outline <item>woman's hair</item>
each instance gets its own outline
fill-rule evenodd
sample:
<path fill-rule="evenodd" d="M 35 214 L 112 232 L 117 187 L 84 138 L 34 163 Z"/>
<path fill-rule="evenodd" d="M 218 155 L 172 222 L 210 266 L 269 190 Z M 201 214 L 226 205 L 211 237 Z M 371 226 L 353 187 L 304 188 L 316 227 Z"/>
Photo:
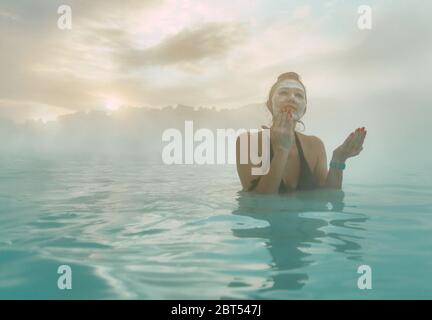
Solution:
<path fill-rule="evenodd" d="M 268 98 L 266 105 L 271 114 L 273 115 L 272 97 L 279 83 L 285 80 L 294 80 L 299 82 L 303 87 L 305 92 L 305 96 L 306 102 L 307 103 L 306 89 L 300 78 L 300 77 L 297 73 L 293 72 L 285 72 L 287 73 L 280 74 L 277 79 L 276 83 L 274 83 L 270 90 Z M 304 123 L 300 120 L 296 121 L 302 124 L 303 128 L 304 131 L 305 127 Z"/>
<path fill-rule="evenodd" d="M 305 98 L 307 103 L 306 93 L 306 89 L 300 78 L 300 77 L 297 73 L 293 72 L 287 72 L 278 76 L 276 83 L 274 83 L 270 90 L 268 99 L 266 103 L 266 105 L 270 112 L 273 114 L 272 107 L 273 109 L 272 102 L 272 98 L 273 94 L 276 89 L 278 84 L 281 82 L 285 80 L 294 80 L 299 82 L 303 87 L 305 92 Z"/>

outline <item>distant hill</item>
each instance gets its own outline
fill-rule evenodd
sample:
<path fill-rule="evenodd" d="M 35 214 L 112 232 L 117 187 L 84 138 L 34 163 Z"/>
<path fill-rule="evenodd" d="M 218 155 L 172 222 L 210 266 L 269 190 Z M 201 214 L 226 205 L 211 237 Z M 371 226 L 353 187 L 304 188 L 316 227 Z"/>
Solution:
<path fill-rule="evenodd" d="M 43 156 L 124 156 L 134 156 L 151 160 L 160 159 L 162 144 L 161 136 L 165 129 L 176 128 L 183 132 L 185 120 L 192 120 L 194 124 L 194 130 L 205 128 L 212 130 L 227 128 L 240 129 L 258 128 L 262 125 L 268 123 L 270 116 L 264 104 L 252 104 L 235 109 L 207 109 L 181 105 L 173 107 L 169 106 L 161 109 L 147 108 L 123 108 L 110 114 L 102 111 L 80 112 L 59 117 L 57 121 L 52 121 L 45 123 L 38 121 L 30 121 L 24 124 L 16 124 L 7 120 L 0 120 L 0 139 L 3 155 L 11 154 Z"/>

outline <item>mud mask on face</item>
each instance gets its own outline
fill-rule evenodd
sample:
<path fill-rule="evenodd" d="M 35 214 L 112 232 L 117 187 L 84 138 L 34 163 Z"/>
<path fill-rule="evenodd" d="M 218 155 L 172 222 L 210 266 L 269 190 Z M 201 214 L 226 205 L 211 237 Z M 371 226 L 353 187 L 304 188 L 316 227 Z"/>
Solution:
<path fill-rule="evenodd" d="M 281 112 L 278 109 L 279 106 L 276 104 L 281 104 L 281 102 L 278 102 L 277 95 L 276 93 L 283 88 L 292 89 L 298 89 L 302 90 L 304 97 L 305 95 L 304 89 L 301 83 L 295 80 L 284 80 L 278 85 L 276 90 L 272 97 L 272 102 L 273 110 L 277 112 Z M 293 114 L 293 118 L 297 121 L 301 119 L 305 113 L 306 111 L 306 104 L 305 99 L 302 99 L 294 98 L 297 109 Z M 275 109 L 276 106 L 276 111 Z"/>

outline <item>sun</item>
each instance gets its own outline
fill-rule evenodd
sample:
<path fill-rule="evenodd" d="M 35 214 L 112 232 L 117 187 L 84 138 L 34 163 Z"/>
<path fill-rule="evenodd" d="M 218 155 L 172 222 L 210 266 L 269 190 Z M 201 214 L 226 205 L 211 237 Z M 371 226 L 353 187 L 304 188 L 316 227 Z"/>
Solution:
<path fill-rule="evenodd" d="M 121 108 L 122 104 L 123 104 L 121 100 L 116 97 L 110 97 L 106 99 L 104 103 L 105 109 L 109 111 L 115 111 Z"/>

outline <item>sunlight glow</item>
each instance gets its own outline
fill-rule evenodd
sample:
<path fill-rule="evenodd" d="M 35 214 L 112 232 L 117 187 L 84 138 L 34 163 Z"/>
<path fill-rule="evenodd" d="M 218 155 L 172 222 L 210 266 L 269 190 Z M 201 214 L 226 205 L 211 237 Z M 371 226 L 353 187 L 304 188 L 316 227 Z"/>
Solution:
<path fill-rule="evenodd" d="M 123 104 L 121 100 L 116 97 L 110 97 L 106 99 L 104 103 L 105 109 L 109 111 L 115 111 L 119 109 L 120 109 Z"/>

